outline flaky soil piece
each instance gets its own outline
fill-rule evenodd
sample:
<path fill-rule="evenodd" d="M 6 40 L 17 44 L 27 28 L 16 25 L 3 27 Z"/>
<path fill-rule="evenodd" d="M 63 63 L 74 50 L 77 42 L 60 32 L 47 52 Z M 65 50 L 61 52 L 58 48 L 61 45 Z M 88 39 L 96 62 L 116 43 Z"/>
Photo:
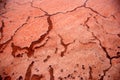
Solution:
<path fill-rule="evenodd" d="M 119 80 L 120 78 L 120 20 L 120 1 L 118 0 L 60 0 L 50 0 L 52 1 L 46 0 L 4 0 L 0 5 L 0 80 Z"/>

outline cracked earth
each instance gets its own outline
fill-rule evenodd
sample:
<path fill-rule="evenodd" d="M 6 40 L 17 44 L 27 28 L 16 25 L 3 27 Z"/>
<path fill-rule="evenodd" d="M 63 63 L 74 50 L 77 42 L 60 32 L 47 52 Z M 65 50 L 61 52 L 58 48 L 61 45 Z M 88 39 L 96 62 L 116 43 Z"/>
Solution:
<path fill-rule="evenodd" d="M 120 1 L 118 0 L 60 0 L 5 0 L 0 0 L 0 80 L 120 80 Z"/>

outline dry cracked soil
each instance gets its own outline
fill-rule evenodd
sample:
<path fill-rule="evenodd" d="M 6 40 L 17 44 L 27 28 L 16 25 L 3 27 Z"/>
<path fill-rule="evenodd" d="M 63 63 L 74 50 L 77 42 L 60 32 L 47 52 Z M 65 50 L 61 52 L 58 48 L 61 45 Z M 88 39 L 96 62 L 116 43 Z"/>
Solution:
<path fill-rule="evenodd" d="M 120 80 L 120 0 L 0 0 L 0 80 Z"/>

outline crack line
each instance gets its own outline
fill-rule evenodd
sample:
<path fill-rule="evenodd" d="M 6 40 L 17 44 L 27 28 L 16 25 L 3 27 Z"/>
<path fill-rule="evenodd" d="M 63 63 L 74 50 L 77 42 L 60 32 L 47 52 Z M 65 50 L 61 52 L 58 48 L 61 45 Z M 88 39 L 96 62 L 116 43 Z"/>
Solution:
<path fill-rule="evenodd" d="M 3 30 L 5 26 L 3 19 L 1 22 L 2 24 L 0 29 L 1 35 L 0 41 L 1 43 L 1 39 L 3 38 Z"/>
<path fill-rule="evenodd" d="M 107 17 L 101 14 L 90 7 L 86 6 L 88 0 L 85 1 L 84 4 L 76 7 L 74 9 L 63 12 L 58 12 L 51 14 L 50 14 L 46 11 L 39 7 L 37 7 L 33 6 L 33 1 L 35 0 L 32 0 L 31 5 L 31 7 L 36 8 L 44 12 L 45 14 L 40 16 L 34 17 L 36 18 L 43 17 L 47 15 L 52 16 L 60 14 L 64 14 L 69 13 L 75 11 L 80 8 L 82 8 L 82 7 L 90 10 L 94 13 L 99 15 L 104 18 L 108 18 Z"/>
<path fill-rule="evenodd" d="M 13 38 L 16 34 L 19 29 L 21 29 L 25 24 L 26 26 L 28 19 L 29 21 L 30 16 L 28 16 L 25 22 L 17 29 L 16 30 L 9 40 L 1 44 L 0 45 L 0 53 L 4 52 L 3 51 L 7 46 L 13 39 Z"/>
<path fill-rule="evenodd" d="M 86 25 L 84 26 L 86 26 L 88 31 L 91 32 L 91 33 L 95 39 L 99 42 L 99 44 L 102 49 L 106 54 L 106 56 L 109 60 L 110 61 L 110 65 L 107 69 L 103 70 L 103 74 L 104 73 L 101 77 L 100 80 L 103 80 L 105 75 L 106 75 L 106 72 L 109 71 L 109 70 L 112 66 L 112 59 L 116 58 L 120 58 L 120 55 L 115 56 L 111 57 L 110 56 L 108 52 L 107 51 L 106 47 L 103 46 L 101 41 L 99 39 L 94 33 L 95 32 L 90 31 L 90 28 L 88 24 L 87 23 L 89 20 L 85 23 Z"/>
<path fill-rule="evenodd" d="M 32 66 L 33 68 L 34 61 L 32 61 L 27 70 L 25 76 L 25 80 L 30 80 L 32 72 Z"/>
<path fill-rule="evenodd" d="M 29 47 L 23 47 L 23 48 L 21 48 L 21 50 L 26 49 L 28 52 L 27 52 L 27 56 L 30 57 L 34 55 L 34 51 L 35 51 L 35 49 L 42 47 L 47 43 L 48 40 L 43 45 L 40 46 L 36 46 L 36 44 L 38 44 L 44 41 L 47 36 L 48 36 L 52 29 L 53 29 L 53 23 L 52 23 L 51 16 L 47 15 L 48 17 L 47 17 L 47 22 L 49 26 L 48 26 L 48 30 L 44 34 L 40 36 L 39 39 L 32 42 L 31 43 Z M 48 38 L 49 39 L 49 37 Z M 35 46 L 36 46 L 36 47 Z"/>
<path fill-rule="evenodd" d="M 50 64 L 49 68 L 50 80 L 55 80 L 54 77 L 54 70 Z"/>
<path fill-rule="evenodd" d="M 31 46 L 27 48 L 28 52 L 27 54 L 29 58 L 30 57 L 34 54 L 34 48 L 35 50 L 34 46 L 37 44 L 42 42 L 46 37 L 47 36 L 48 36 L 53 27 L 52 21 L 51 20 L 51 16 L 48 15 L 47 21 L 49 25 L 48 28 L 49 29 L 45 32 L 47 33 L 45 33 L 41 36 L 40 37 L 38 40 L 34 41 L 29 45 Z"/>
<path fill-rule="evenodd" d="M 89 79 L 92 80 L 93 79 L 92 72 L 93 74 L 92 68 L 93 67 L 89 66 Z"/>
<path fill-rule="evenodd" d="M 61 53 L 61 57 L 65 56 L 64 55 L 64 53 L 66 53 L 68 46 L 74 42 L 75 42 L 75 40 L 72 42 L 65 44 L 63 41 L 63 40 L 62 36 L 58 34 L 58 35 L 60 38 L 61 45 L 63 45 L 64 49 Z"/>

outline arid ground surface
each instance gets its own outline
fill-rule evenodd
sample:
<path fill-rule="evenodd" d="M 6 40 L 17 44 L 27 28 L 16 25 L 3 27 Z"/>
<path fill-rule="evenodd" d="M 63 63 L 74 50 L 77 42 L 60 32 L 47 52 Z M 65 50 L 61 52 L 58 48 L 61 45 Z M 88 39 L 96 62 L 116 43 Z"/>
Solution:
<path fill-rule="evenodd" d="M 4 0 L 0 2 L 0 80 L 120 80 L 120 0 Z"/>

